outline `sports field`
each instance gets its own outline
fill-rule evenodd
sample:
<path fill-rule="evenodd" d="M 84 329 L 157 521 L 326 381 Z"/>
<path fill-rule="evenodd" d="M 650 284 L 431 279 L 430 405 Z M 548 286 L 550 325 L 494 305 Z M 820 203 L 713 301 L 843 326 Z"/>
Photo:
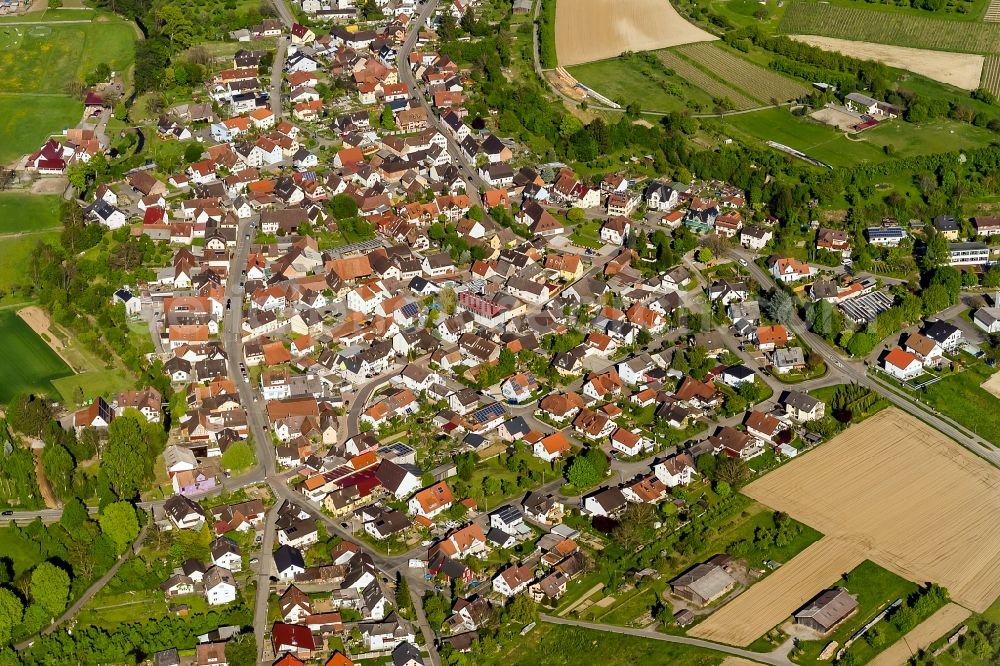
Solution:
<path fill-rule="evenodd" d="M 720 123 L 729 131 L 762 141 L 775 141 L 799 150 L 814 158 L 835 166 L 850 166 L 865 162 L 879 162 L 887 159 L 882 146 L 892 145 L 897 156 L 922 155 L 989 145 L 996 135 L 987 129 L 947 119 L 940 119 L 918 124 L 891 121 L 865 131 L 857 138 L 849 139 L 844 136 L 844 132 L 810 119 L 794 116 L 786 109 L 778 108 L 727 117 Z"/>
<path fill-rule="evenodd" d="M 89 23 L 30 25 L 0 23 L 0 89 L 7 93 L 47 93 L 64 94 L 66 84 L 76 79 L 81 81 L 100 63 L 107 63 L 113 71 L 122 71 L 130 65 L 134 58 L 135 33 L 129 24 L 119 19 L 103 15 Z"/>
<path fill-rule="evenodd" d="M 21 392 L 36 392 L 59 396 L 51 382 L 58 378 L 71 375 L 72 371 L 59 357 L 16 313 L 15 308 L 0 310 L 0 346 L 4 351 L 4 362 L 0 364 L 0 403 L 5 403 L 14 395 Z"/>
<path fill-rule="evenodd" d="M 789 4 L 780 25 L 780 32 L 797 35 L 817 35 L 842 39 L 944 51 L 985 54 L 1000 53 L 1000 23 L 969 22 L 850 7 L 842 7 L 828 4 L 796 1 Z"/>
<path fill-rule="evenodd" d="M 61 198 L 57 196 L 47 196 L 12 193 L 0 193 L 0 236 L 17 233 L 36 231 L 58 227 L 60 222 L 59 213 Z"/>
<path fill-rule="evenodd" d="M 894 408 L 885 410 L 849 429 L 821 447 L 750 484 L 743 492 L 768 506 L 785 512 L 828 535 L 860 549 L 866 558 L 913 582 L 935 582 L 947 588 L 953 601 L 982 613 L 1000 594 L 1000 492 L 1000 471 L 912 416 Z"/>

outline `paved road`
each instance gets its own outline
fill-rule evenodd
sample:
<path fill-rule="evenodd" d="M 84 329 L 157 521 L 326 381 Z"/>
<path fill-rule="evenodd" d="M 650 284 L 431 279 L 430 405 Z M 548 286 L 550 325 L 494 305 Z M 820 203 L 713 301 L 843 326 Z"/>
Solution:
<path fill-rule="evenodd" d="M 112 579 L 126 560 L 139 549 L 145 538 L 148 529 L 153 522 L 149 521 L 142 528 L 131 549 L 125 551 L 105 574 L 91 585 L 77 601 L 66 610 L 64 614 L 41 631 L 41 635 L 48 635 L 75 616 L 90 600 L 98 592 Z M 37 637 L 33 637 L 14 646 L 15 650 L 24 650 L 32 644 Z"/>
<path fill-rule="evenodd" d="M 746 650 L 719 643 L 683 636 L 677 636 L 660 633 L 652 630 L 624 627 L 577 621 L 541 614 L 541 621 L 553 624 L 578 627 L 611 633 L 633 636 L 655 640 L 692 646 L 725 653 L 737 656 L 761 663 L 776 666 L 794 666 L 787 656 L 792 642 L 787 642 L 772 653 L 759 653 Z"/>
<path fill-rule="evenodd" d="M 283 36 L 278 39 L 278 44 L 274 60 L 272 65 L 270 83 L 270 108 L 275 117 L 276 124 L 281 120 L 282 114 L 282 103 L 281 99 L 283 76 L 283 71 L 289 40 L 287 36 Z"/>
<path fill-rule="evenodd" d="M 272 556 L 275 533 L 275 525 L 280 508 L 284 504 L 284 500 L 278 500 L 269 510 L 266 517 L 262 543 L 257 555 L 258 563 L 255 567 L 256 592 L 255 597 L 253 626 L 257 647 L 257 652 L 263 664 L 270 664 L 273 656 L 270 652 L 271 648 L 265 639 L 268 628 L 268 606 L 270 590 L 270 577 L 273 573 L 273 565 Z"/>
<path fill-rule="evenodd" d="M 415 45 L 421 25 L 425 25 L 428 17 L 432 15 L 439 4 L 439 0 L 427 0 L 419 13 L 412 21 L 410 31 L 399 50 L 397 61 L 400 65 L 398 69 L 400 79 L 410 90 L 412 95 L 424 108 L 429 124 L 447 138 L 447 149 L 453 161 L 459 168 L 469 196 L 476 194 L 480 188 L 492 189 L 491 185 L 481 178 L 475 166 L 468 161 L 451 134 L 435 114 L 418 85 L 412 70 L 408 64 L 408 57 Z"/>
<path fill-rule="evenodd" d="M 956 441 L 981 457 L 1000 467 L 1000 451 L 977 437 L 970 437 L 948 418 L 890 390 L 880 381 L 869 376 L 864 362 L 849 359 L 835 352 L 823 339 L 809 331 L 804 321 L 794 312 L 790 326 L 796 335 L 814 351 L 820 355 L 830 368 L 830 375 L 842 377 L 847 381 L 860 384 L 878 392 L 896 406 L 930 425 Z M 747 267 L 752 276 L 764 287 L 774 287 L 773 277 L 753 263 L 753 255 L 741 250 L 734 250 L 729 253 L 738 258 L 746 259 Z"/>
<path fill-rule="evenodd" d="M 295 22 L 294 16 L 291 11 L 286 0 L 272 0 L 272 3 L 276 10 L 279 18 L 287 28 L 290 28 Z"/>

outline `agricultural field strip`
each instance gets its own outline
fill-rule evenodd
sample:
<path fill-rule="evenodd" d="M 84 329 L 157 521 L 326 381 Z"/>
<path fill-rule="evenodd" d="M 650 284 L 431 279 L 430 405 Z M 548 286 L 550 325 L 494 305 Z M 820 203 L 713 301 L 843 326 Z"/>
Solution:
<path fill-rule="evenodd" d="M 624 4 L 613 0 L 577 0 L 577 2 L 557 2 L 555 13 L 555 44 L 559 66 L 568 66 L 616 57 L 627 51 L 645 51 L 716 39 L 717 37 L 682 18 L 667 0 L 633 0 Z"/>
<path fill-rule="evenodd" d="M 839 537 L 857 545 L 866 558 L 908 580 L 922 584 L 931 580 L 947 588 L 953 601 L 980 613 L 1000 596 L 1000 523 L 995 519 L 1000 510 L 1000 471 L 912 416 L 890 408 L 849 429 L 801 459 L 784 466 L 745 487 L 744 493 L 767 506 L 784 512 L 827 535 Z"/>
<path fill-rule="evenodd" d="M 991 0 L 991 1 L 986 10 L 983 17 L 983 21 L 990 22 L 1000 22 L 1000 0 Z"/>
<path fill-rule="evenodd" d="M 672 69 L 680 76 L 696 87 L 701 89 L 714 98 L 728 98 L 735 104 L 737 109 L 749 109 L 758 106 L 757 102 L 718 79 L 712 76 L 691 62 L 672 52 L 661 52 L 656 54 L 666 67 Z"/>
<path fill-rule="evenodd" d="M 765 102 L 776 99 L 782 102 L 801 97 L 810 93 L 807 87 L 728 52 L 713 43 L 702 43 L 685 46 L 676 49 L 680 54 L 713 72 L 737 89 L 741 90 L 758 99 Z"/>
<path fill-rule="evenodd" d="M 983 68 L 981 86 L 995 95 L 1000 96 L 1000 56 L 994 55 L 986 57 Z"/>
<path fill-rule="evenodd" d="M 810 34 L 837 38 L 936 50 L 986 54 L 1000 53 L 1000 23 L 962 22 L 900 14 L 814 3 L 792 2 L 788 8 L 779 27 L 780 31 L 787 34 Z"/>
<path fill-rule="evenodd" d="M 933 642 L 966 620 L 971 615 L 970 611 L 954 603 L 948 603 L 909 632 L 901 639 L 876 656 L 867 666 L 895 666 L 907 662 L 914 652 L 927 648 Z"/>
<path fill-rule="evenodd" d="M 808 547 L 787 563 L 715 612 L 688 633 L 695 637 L 741 646 L 748 645 L 784 620 L 816 594 L 841 578 L 844 572 L 852 570 L 866 558 L 862 545 L 839 537 L 827 536 Z"/>

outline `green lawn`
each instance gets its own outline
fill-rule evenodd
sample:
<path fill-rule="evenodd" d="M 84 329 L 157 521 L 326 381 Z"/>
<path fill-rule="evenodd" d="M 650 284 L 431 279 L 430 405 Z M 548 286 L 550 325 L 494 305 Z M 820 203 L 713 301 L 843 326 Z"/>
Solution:
<path fill-rule="evenodd" d="M 1000 400 L 979 386 L 993 374 L 994 370 L 980 362 L 975 362 L 958 373 L 952 374 L 914 393 L 944 414 L 961 424 L 974 433 L 1000 446 L 1000 419 L 992 418 L 984 418 L 984 415 L 994 415 L 1000 412 Z"/>
<path fill-rule="evenodd" d="M 737 135 L 745 139 L 768 140 L 786 145 L 833 166 L 848 166 L 863 162 L 878 162 L 887 159 L 881 149 L 865 141 L 854 142 L 845 138 L 843 133 L 831 127 L 809 119 L 792 115 L 787 109 L 779 108 L 731 116 L 719 122 L 722 131 Z"/>
<path fill-rule="evenodd" d="M 50 135 L 76 125 L 82 114 L 82 100 L 66 95 L 67 84 L 82 80 L 100 63 L 106 63 L 115 71 L 124 73 L 133 62 L 136 32 L 130 24 L 110 14 L 98 14 L 92 23 L 61 24 L 57 22 L 92 18 L 93 12 L 46 12 L 44 21 L 57 21 L 50 25 L 21 25 L 17 22 L 0 21 L 0 124 L 0 133 L 5 139 L 0 145 L 0 163 L 5 163 L 33 150 Z"/>
<path fill-rule="evenodd" d="M 665 112 L 683 110 L 689 107 L 687 100 L 691 100 L 695 107 L 712 104 L 711 97 L 676 75 L 671 76 L 663 69 L 655 69 L 643 63 L 642 67 L 620 57 L 566 68 L 579 81 L 612 100 L 623 100 L 627 103 L 638 102 L 643 110 Z"/>
<path fill-rule="evenodd" d="M 39 243 L 57 244 L 59 240 L 59 232 L 40 232 L 27 235 L 2 239 L 2 253 L 3 261 L 0 261 L 0 303 L 7 305 L 15 302 L 19 303 L 24 301 L 23 297 L 12 298 L 9 293 L 12 286 L 29 284 L 31 280 L 28 274 L 29 268 L 30 256 L 35 247 Z"/>
<path fill-rule="evenodd" d="M 0 134 L 4 139 L 0 144 L 0 164 L 7 164 L 23 155 L 33 152 L 53 134 L 75 126 L 81 119 L 83 108 L 82 101 L 63 96 L 34 97 L 4 93 L 0 93 Z"/>
<path fill-rule="evenodd" d="M 567 626 L 540 623 L 524 637 L 515 635 L 513 639 L 500 645 L 498 651 L 477 658 L 478 663 L 485 665 L 560 666 L 577 666 L 581 664 L 600 664 L 604 666 L 631 666 L 635 664 L 650 664 L 678 666 L 713 666 L 722 662 L 724 654 L 689 646 L 642 638 Z"/>
<path fill-rule="evenodd" d="M 996 135 L 988 130 L 965 123 L 944 119 L 918 124 L 907 123 L 900 120 L 891 121 L 865 131 L 857 139 L 847 139 L 842 131 L 805 117 L 794 116 L 787 109 L 769 109 L 763 111 L 731 116 L 719 122 L 722 129 L 746 138 L 779 142 L 835 167 L 884 161 L 888 158 L 883 150 L 886 145 L 892 146 L 895 156 L 905 157 L 980 147 L 991 143 Z"/>
<path fill-rule="evenodd" d="M 132 63 L 136 36 L 132 27 L 125 21 L 106 15 L 88 24 L 38 25 L 24 27 L 0 24 L 0 42 L 5 46 L 0 55 L 0 89 L 7 93 L 47 93 L 64 94 L 66 84 L 74 80 L 82 80 L 100 63 L 107 63 L 113 71 L 122 71 Z"/>
<path fill-rule="evenodd" d="M 101 370 L 88 371 L 52 380 L 51 383 L 67 405 L 76 405 L 78 394 L 77 387 L 81 390 L 85 402 L 97 396 L 110 396 L 130 388 L 134 382 L 121 370 Z"/>
<path fill-rule="evenodd" d="M 14 193 L 0 193 L 0 235 L 29 231 L 51 229 L 60 225 L 59 211 L 61 200 L 59 196 L 42 196 Z"/>
<path fill-rule="evenodd" d="M 827 643 L 833 640 L 843 645 L 845 640 L 871 619 L 887 605 L 900 598 L 906 601 L 907 597 L 918 590 L 917 585 L 866 560 L 849 573 L 846 582 L 842 579 L 836 584 L 845 588 L 852 594 L 857 596 L 858 604 L 858 611 L 844 622 L 830 635 L 820 640 L 799 642 L 802 652 L 795 660 L 799 663 L 815 663 L 819 654 Z M 866 663 L 878 653 L 901 638 L 900 632 L 888 622 L 884 621 L 880 623 L 885 632 L 886 640 L 881 648 L 875 649 L 865 640 L 856 641 L 849 650 L 858 658 L 857 663 Z"/>
<path fill-rule="evenodd" d="M 0 345 L 4 350 L 5 362 L 0 365 L 0 402 L 6 402 L 17 393 L 27 391 L 45 393 L 52 395 L 57 393 L 51 381 L 72 374 L 71 370 L 47 345 L 16 313 L 14 309 L 0 310 Z"/>
<path fill-rule="evenodd" d="M 601 222 L 597 220 L 589 220 L 575 227 L 569 235 L 570 240 L 578 245 L 595 249 L 600 249 L 603 245 L 600 236 Z"/>

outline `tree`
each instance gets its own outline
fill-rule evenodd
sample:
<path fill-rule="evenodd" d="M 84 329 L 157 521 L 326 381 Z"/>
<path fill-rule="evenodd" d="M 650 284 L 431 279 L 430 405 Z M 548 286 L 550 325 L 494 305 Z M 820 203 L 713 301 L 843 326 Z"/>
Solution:
<path fill-rule="evenodd" d="M 527 624 L 535 620 L 537 616 L 537 607 L 526 594 L 517 594 L 510 604 L 509 608 L 510 612 L 510 618 L 514 621 L 523 624 Z"/>
<path fill-rule="evenodd" d="M 567 471 L 567 478 L 570 483 L 578 488 L 583 488 L 599 483 L 602 477 L 588 458 L 579 454 L 573 460 Z"/>
<path fill-rule="evenodd" d="M 102 468 L 106 470 L 114 490 L 119 499 L 132 499 L 139 493 L 146 478 L 144 459 L 147 451 L 141 425 L 135 416 L 126 415 L 113 420 L 108 429 L 108 440 L 102 460 Z"/>
<path fill-rule="evenodd" d="M 47 612 L 50 617 L 56 617 L 66 609 L 70 588 L 70 579 L 66 571 L 47 561 L 39 564 L 32 573 L 30 583 L 30 590 L 33 601 L 38 604 Z"/>
<path fill-rule="evenodd" d="M 923 310 L 925 314 L 934 314 L 949 307 L 951 303 L 945 286 L 941 284 L 931 284 L 921 292 L 921 298 L 923 306 Z"/>
<path fill-rule="evenodd" d="M 4 588 L 0 588 L 0 647 L 10 643 L 14 627 L 19 626 L 21 622 L 23 613 L 23 605 L 20 599 L 11 590 Z"/>
<path fill-rule="evenodd" d="M 725 481 L 716 481 L 715 487 L 715 491 L 721 499 L 727 497 L 732 493 L 730 484 Z"/>
<path fill-rule="evenodd" d="M 791 297 L 783 290 L 775 288 L 769 295 L 764 302 L 764 309 L 766 314 L 773 320 L 777 322 L 786 324 L 791 321 L 793 313 L 793 305 Z"/>
<path fill-rule="evenodd" d="M 139 534 L 139 526 L 135 510 L 132 505 L 127 502 L 117 502 L 104 507 L 98 519 L 102 532 L 109 537 L 116 546 L 116 550 L 119 555 L 126 551 Z"/>
<path fill-rule="evenodd" d="M 225 654 L 227 662 L 230 666 L 256 666 L 257 662 L 256 642 L 252 633 L 245 633 L 231 639 L 225 644 Z"/>
<path fill-rule="evenodd" d="M 382 110 L 380 119 L 382 127 L 388 130 L 393 131 L 397 129 L 392 109 L 387 103 Z"/>
<path fill-rule="evenodd" d="M 395 596 L 397 605 L 401 610 L 412 611 L 413 607 L 412 599 L 410 593 L 407 579 L 403 576 L 401 572 L 397 571 L 396 586 L 396 592 Z"/>
<path fill-rule="evenodd" d="M 358 206 L 354 199 L 344 194 L 339 194 L 330 198 L 327 204 L 328 209 L 333 217 L 337 220 L 348 218 L 356 217 L 358 213 Z"/>
<path fill-rule="evenodd" d="M 716 472 L 716 480 L 727 483 L 733 487 L 738 487 L 748 480 L 750 475 L 750 471 L 745 461 L 740 458 L 725 456 L 718 462 Z"/>
<path fill-rule="evenodd" d="M 46 476 L 58 496 L 63 497 L 67 496 L 72 486 L 72 478 L 75 465 L 73 458 L 63 445 L 52 441 L 46 445 L 42 455 L 42 465 Z"/>
<path fill-rule="evenodd" d="M 221 462 L 224 469 L 237 473 L 243 470 L 250 468 L 255 462 L 255 458 L 253 450 L 246 441 L 239 441 L 231 444 L 221 457 Z"/>
<path fill-rule="evenodd" d="M 713 255 L 711 250 L 707 247 L 703 247 L 698 251 L 697 256 L 697 260 L 702 263 L 708 263 L 713 259 Z"/>
<path fill-rule="evenodd" d="M 201 158 L 203 151 L 201 144 L 195 143 L 191 143 L 185 148 L 184 155 L 184 160 L 187 162 L 193 162 L 197 161 Z"/>
<path fill-rule="evenodd" d="M 76 534 L 78 530 L 86 524 L 89 519 L 89 514 L 86 507 L 80 499 L 73 497 L 67 500 L 64 504 L 63 512 L 60 518 L 60 523 L 66 530 L 70 534 Z"/>

